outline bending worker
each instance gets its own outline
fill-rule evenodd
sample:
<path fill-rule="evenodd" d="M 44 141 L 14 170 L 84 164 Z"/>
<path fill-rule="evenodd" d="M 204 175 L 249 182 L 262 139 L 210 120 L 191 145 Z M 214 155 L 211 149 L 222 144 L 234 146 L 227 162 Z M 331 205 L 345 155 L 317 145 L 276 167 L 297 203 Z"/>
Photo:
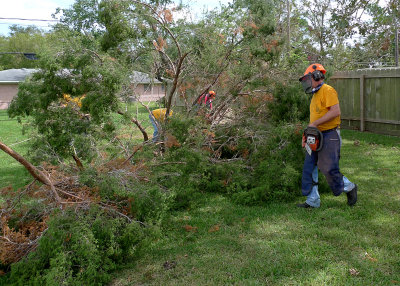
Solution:
<path fill-rule="evenodd" d="M 198 103 L 199 106 L 203 104 L 210 110 L 212 110 L 212 102 L 215 97 L 216 94 L 215 91 L 212 90 L 207 93 L 208 94 L 203 95 L 199 98 Z"/>
<path fill-rule="evenodd" d="M 324 80 L 326 71 L 321 64 L 316 63 L 309 66 L 299 80 L 302 84 L 305 93 L 312 94 L 310 106 L 310 122 L 308 127 L 318 128 L 322 136 L 321 140 L 322 144 L 320 151 L 309 150 L 305 155 L 302 177 L 302 194 L 307 197 L 305 202 L 296 206 L 306 208 L 318 208 L 320 205 L 320 196 L 318 192 L 318 169 L 324 174 L 331 190 L 335 196 L 339 196 L 343 191 L 347 196 L 347 204 L 353 206 L 357 201 L 357 185 L 348 180 L 340 171 L 339 166 L 340 150 L 342 141 L 339 128 L 340 122 L 340 109 L 338 97 L 336 90 L 332 87 L 324 83 Z"/>
<path fill-rule="evenodd" d="M 164 108 L 160 108 L 152 111 L 150 115 L 149 113 L 149 118 L 154 128 L 153 139 L 152 139 L 154 143 L 158 141 L 159 141 L 159 129 L 161 122 L 164 122 L 165 120 L 166 110 L 168 109 Z M 170 109 L 169 116 L 172 116 L 173 111 L 171 110 Z"/>

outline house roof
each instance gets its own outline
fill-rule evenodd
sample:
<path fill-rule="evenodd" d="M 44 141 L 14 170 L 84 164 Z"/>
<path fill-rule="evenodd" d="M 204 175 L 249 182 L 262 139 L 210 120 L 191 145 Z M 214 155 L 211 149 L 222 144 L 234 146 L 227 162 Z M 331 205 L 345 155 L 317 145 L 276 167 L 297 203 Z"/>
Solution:
<path fill-rule="evenodd" d="M 150 77 L 150 75 L 142 72 L 137 71 L 133 71 L 133 73 L 130 77 L 133 83 L 148 84 L 161 83 L 161 81 L 160 81 L 155 78 Z"/>
<path fill-rule="evenodd" d="M 36 69 L 28 69 L 22 68 L 24 69 L 11 69 L 0 71 L 0 82 L 3 83 L 18 83 L 24 81 L 26 77 L 33 73 L 34 72 L 38 70 Z"/>
<path fill-rule="evenodd" d="M 16 83 L 23 82 L 27 76 L 38 70 L 36 69 L 27 69 L 24 68 L 20 69 L 11 69 L 0 71 L 0 83 Z M 133 74 L 130 77 L 133 83 L 148 84 L 161 83 L 160 81 L 155 78 L 150 77 L 150 75 L 142 72 L 134 71 L 133 70 Z"/>

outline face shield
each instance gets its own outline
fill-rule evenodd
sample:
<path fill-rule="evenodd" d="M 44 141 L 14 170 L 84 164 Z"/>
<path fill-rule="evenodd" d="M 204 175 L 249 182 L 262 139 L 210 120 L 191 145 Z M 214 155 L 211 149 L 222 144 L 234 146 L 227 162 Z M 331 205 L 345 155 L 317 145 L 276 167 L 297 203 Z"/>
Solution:
<path fill-rule="evenodd" d="M 311 94 L 312 92 L 312 81 L 311 74 L 308 74 L 299 79 L 299 80 L 302 84 L 303 89 L 306 94 Z"/>

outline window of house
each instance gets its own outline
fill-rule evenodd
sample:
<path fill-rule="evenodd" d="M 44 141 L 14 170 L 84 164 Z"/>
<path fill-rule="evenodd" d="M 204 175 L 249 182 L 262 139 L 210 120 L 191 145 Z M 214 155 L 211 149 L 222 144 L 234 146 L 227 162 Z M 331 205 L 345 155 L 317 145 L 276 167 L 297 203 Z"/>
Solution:
<path fill-rule="evenodd" d="M 151 88 L 152 90 L 151 84 L 143 84 L 144 92 L 151 93 Z"/>

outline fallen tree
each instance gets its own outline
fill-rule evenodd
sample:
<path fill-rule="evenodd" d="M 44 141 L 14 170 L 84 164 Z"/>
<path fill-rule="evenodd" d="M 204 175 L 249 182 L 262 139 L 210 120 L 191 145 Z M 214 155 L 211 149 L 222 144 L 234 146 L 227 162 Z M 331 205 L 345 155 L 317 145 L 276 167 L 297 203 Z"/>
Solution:
<path fill-rule="evenodd" d="M 34 178 L 35 179 L 44 184 L 50 187 L 50 188 L 55 199 L 58 204 L 62 202 L 53 184 L 49 178 L 41 171 L 34 166 L 29 162 L 22 156 L 10 148 L 6 145 L 4 143 L 0 142 L 0 149 L 12 157 L 24 166 L 27 170 Z"/>
<path fill-rule="evenodd" d="M 106 201 L 102 200 L 97 186 L 91 187 L 79 183 L 79 176 L 59 171 L 59 167 L 45 164 L 41 170 L 33 165 L 29 161 L 0 141 L 0 149 L 12 157 L 24 166 L 35 180 L 24 188 L 14 192 L 13 187 L 7 187 L 0 190 L 0 195 L 5 201 L 2 205 L 0 213 L 0 262 L 4 265 L 9 265 L 17 262 L 37 248 L 39 242 L 48 229 L 48 222 L 58 211 L 58 215 L 65 213 L 70 209 L 81 210 L 88 210 L 94 206 L 98 207 L 111 217 L 122 218 L 128 224 L 134 222 L 144 225 L 144 223 L 135 220 L 133 215 L 129 211 L 129 199 L 122 201 Z M 128 159 L 124 161 L 122 165 L 120 161 L 109 162 L 100 168 L 105 172 L 121 172 L 117 170 L 125 170 L 127 176 L 133 176 L 133 173 L 140 170 L 140 168 L 133 168 Z M 28 205 L 35 202 L 33 207 Z M 32 210 L 35 214 L 32 218 Z"/>

